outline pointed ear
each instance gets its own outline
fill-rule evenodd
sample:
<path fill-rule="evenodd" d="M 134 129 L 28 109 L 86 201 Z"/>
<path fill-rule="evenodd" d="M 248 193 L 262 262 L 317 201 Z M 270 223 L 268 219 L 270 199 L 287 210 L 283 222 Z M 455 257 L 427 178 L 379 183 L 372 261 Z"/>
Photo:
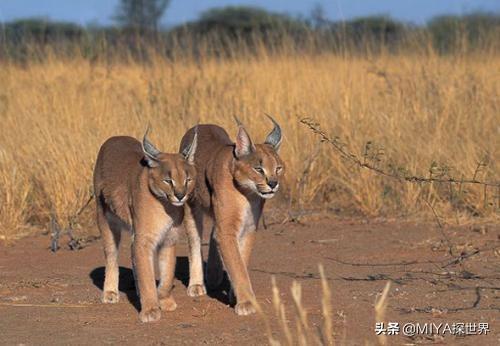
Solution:
<path fill-rule="evenodd" d="M 265 141 L 265 144 L 268 144 L 272 146 L 276 152 L 278 152 L 282 141 L 282 133 L 280 125 L 269 115 L 267 114 L 265 115 L 272 121 L 273 125 L 274 126 L 272 131 L 270 132 Z"/>
<path fill-rule="evenodd" d="M 149 168 L 157 167 L 158 165 L 158 157 L 161 152 L 147 139 L 147 137 L 150 131 L 150 127 L 148 124 L 148 126 L 145 133 L 143 137 L 142 145 L 142 149 L 145 155 L 144 158 Z"/>
<path fill-rule="evenodd" d="M 192 141 L 190 145 L 185 147 L 182 151 L 182 155 L 186 161 L 190 164 L 194 164 L 194 156 L 196 152 L 198 139 L 198 128 L 196 125 L 194 132 L 194 136 Z"/>
<path fill-rule="evenodd" d="M 255 151 L 255 147 L 247 132 L 244 127 L 240 124 L 239 125 L 238 134 L 237 134 L 234 153 L 235 153 L 236 158 L 240 158 L 249 154 Z"/>

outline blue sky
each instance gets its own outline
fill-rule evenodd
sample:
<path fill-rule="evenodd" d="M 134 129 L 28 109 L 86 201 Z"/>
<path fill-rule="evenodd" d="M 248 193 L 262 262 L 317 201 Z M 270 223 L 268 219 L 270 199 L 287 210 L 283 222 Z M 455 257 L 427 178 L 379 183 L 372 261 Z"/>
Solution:
<path fill-rule="evenodd" d="M 382 14 L 406 21 L 419 24 L 423 23 L 435 15 L 448 14 L 461 14 L 476 11 L 500 12 L 500 0 L 255 0 L 251 1 L 231 0 L 173 0 L 162 21 L 163 25 L 167 26 L 181 23 L 185 21 L 195 19 L 200 13 L 209 8 L 230 5 L 248 5 L 261 7 L 273 11 L 295 15 L 308 15 L 315 4 L 321 4 L 325 10 L 328 17 L 335 20 L 346 19 L 367 15 Z M 0 0 L 0 21 L 7 21 L 18 18 L 29 17 L 43 17 L 58 20 L 72 21 L 84 25 L 91 23 L 98 24 L 110 24 L 112 16 L 120 0 Z"/>

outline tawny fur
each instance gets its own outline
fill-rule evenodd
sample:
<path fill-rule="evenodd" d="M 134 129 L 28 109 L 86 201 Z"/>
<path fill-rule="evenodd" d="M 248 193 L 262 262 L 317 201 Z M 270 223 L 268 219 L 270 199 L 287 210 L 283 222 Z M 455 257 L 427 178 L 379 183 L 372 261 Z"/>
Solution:
<path fill-rule="evenodd" d="M 140 298 L 141 308 L 139 319 L 144 322 L 157 321 L 160 317 L 162 311 L 175 311 L 176 305 L 171 293 L 175 267 L 175 245 L 178 235 L 178 228 L 182 222 L 184 214 L 183 204 L 193 190 L 196 171 L 192 163 L 196 142 L 183 154 L 168 154 L 159 152 L 144 136 L 143 144 L 131 137 L 112 137 L 103 144 L 98 155 L 94 173 L 94 188 L 97 205 L 97 223 L 102 236 L 106 261 L 105 279 L 102 300 L 106 303 L 116 303 L 119 299 L 118 284 L 119 278 L 118 253 L 121 231 L 128 230 L 132 232 L 132 262 L 137 291 Z M 156 288 L 154 264 L 155 255 L 158 255 L 160 283 Z"/>
<path fill-rule="evenodd" d="M 240 123 L 235 143 L 233 143 L 225 130 L 215 125 L 198 125 L 198 148 L 195 154 L 195 165 L 197 169 L 196 185 L 194 193 L 186 206 L 185 224 L 190 248 L 190 287 L 200 287 L 200 292 L 204 292 L 200 238 L 202 234 L 204 216 L 212 219 L 213 223 L 206 274 L 207 283 L 210 288 L 215 289 L 222 283 L 224 266 L 227 272 L 236 298 L 235 312 L 240 315 L 246 315 L 256 311 L 250 302 L 255 298 L 248 272 L 248 266 L 257 228 L 266 199 L 273 197 L 279 186 L 279 180 L 284 172 L 283 163 L 277 152 L 281 141 L 281 131 L 275 122 L 275 128 L 264 144 L 254 145 L 244 127 Z M 184 135 L 180 147 L 181 151 L 191 142 L 195 132 L 194 127 Z"/>

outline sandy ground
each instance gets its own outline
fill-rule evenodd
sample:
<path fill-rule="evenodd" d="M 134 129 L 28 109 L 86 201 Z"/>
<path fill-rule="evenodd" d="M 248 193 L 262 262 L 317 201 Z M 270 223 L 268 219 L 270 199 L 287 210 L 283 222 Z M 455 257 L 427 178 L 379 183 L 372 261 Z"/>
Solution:
<path fill-rule="evenodd" d="M 401 327 L 406 322 L 433 323 L 489 323 L 488 335 L 453 336 L 448 333 L 444 336 L 435 334 L 410 337 L 401 335 L 387 337 L 389 344 L 429 344 L 500 345 L 500 225 L 447 227 L 443 231 L 456 250 L 452 257 L 448 252 L 448 243 L 435 224 L 422 225 L 406 222 L 365 222 L 358 220 L 323 219 L 305 224 L 272 225 L 266 230 L 260 231 L 250 269 L 250 275 L 259 301 L 270 318 L 278 338 L 279 334 L 271 303 L 271 275 L 275 276 L 288 310 L 292 328 L 294 324 L 290 286 L 295 279 L 303 286 L 303 301 L 313 325 L 321 324 L 321 292 L 317 264 L 323 263 L 333 294 L 334 331 L 337 343 L 351 345 L 376 344 L 374 301 L 388 280 L 392 282 L 386 314 L 387 321 L 399 322 Z M 49 344 L 193 344 L 260 345 L 268 343 L 262 321 L 258 316 L 238 317 L 229 306 L 224 292 L 213 292 L 208 296 L 194 299 L 185 295 L 188 276 L 185 241 L 178 246 L 177 277 L 174 293 L 179 308 L 174 312 L 165 313 L 158 323 L 142 324 L 138 321 L 138 304 L 130 267 L 129 238 L 125 239 L 121 249 L 120 303 L 113 305 L 100 304 L 100 297 L 103 280 L 103 255 L 99 240 L 81 250 L 71 251 L 64 247 L 56 253 L 50 253 L 48 236 L 38 236 L 22 240 L 10 246 L 0 245 L 0 345 L 26 344 L 30 345 Z M 461 261 L 453 261 L 460 254 L 465 258 Z"/>

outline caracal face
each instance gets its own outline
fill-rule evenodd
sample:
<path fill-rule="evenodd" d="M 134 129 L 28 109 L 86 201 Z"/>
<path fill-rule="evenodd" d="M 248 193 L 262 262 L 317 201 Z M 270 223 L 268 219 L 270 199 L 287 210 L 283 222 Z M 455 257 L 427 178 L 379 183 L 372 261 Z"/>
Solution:
<path fill-rule="evenodd" d="M 174 206 L 181 206 L 185 203 L 195 186 L 196 171 L 193 165 L 187 162 L 181 154 L 172 154 L 162 153 L 156 157 L 155 162 L 151 163 L 148 171 L 149 187 L 152 193 L 159 198 L 165 199 Z"/>
<path fill-rule="evenodd" d="M 276 193 L 280 186 L 280 180 L 284 173 L 284 164 L 274 148 L 269 144 L 256 144 L 247 155 L 241 157 L 235 161 L 233 174 L 238 185 L 244 189 L 248 189 L 264 199 L 271 199 Z"/>

